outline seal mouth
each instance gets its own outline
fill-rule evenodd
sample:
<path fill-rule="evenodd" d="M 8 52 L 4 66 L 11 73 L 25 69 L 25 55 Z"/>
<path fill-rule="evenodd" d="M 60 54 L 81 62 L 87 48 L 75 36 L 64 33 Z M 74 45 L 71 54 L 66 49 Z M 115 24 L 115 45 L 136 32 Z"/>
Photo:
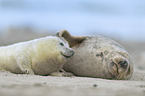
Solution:
<path fill-rule="evenodd" d="M 62 50 L 60 53 L 62 54 L 60 55 L 62 55 L 67 58 L 68 58 L 74 55 L 74 53 L 73 51 L 71 55 L 67 55 L 63 54 Z"/>
<path fill-rule="evenodd" d="M 112 61 L 110 64 L 111 64 L 110 67 L 111 65 L 111 69 L 109 73 L 110 74 L 112 79 L 117 79 L 118 77 L 119 71 L 118 73 L 119 68 L 117 64 L 116 63 Z"/>

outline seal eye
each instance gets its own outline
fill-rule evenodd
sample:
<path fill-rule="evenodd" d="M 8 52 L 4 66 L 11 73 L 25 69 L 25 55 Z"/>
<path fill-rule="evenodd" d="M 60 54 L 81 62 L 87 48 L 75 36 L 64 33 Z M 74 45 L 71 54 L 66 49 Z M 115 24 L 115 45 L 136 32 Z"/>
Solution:
<path fill-rule="evenodd" d="M 62 46 L 64 46 L 64 44 L 62 43 L 59 44 Z"/>

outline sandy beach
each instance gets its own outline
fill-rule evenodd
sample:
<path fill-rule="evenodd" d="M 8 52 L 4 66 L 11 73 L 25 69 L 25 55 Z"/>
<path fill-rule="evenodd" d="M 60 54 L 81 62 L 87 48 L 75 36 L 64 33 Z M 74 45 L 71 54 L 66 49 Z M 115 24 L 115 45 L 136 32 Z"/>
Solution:
<path fill-rule="evenodd" d="M 0 75 L 0 96 L 145 96 L 145 71 L 136 71 L 133 76 L 130 80 L 111 80 L 95 78 L 79 77 L 60 77 L 44 76 L 20 74 L 19 75 L 6 72 L 1 72 Z"/>

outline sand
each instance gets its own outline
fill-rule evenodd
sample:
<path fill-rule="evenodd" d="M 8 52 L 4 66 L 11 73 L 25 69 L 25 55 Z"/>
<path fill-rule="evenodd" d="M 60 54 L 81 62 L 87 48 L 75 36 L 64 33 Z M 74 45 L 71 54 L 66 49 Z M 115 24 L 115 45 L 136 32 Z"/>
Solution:
<path fill-rule="evenodd" d="M 135 70 L 135 71 L 131 79 L 129 80 L 111 80 L 95 78 L 81 77 L 63 77 L 43 76 L 35 75 L 19 74 L 14 74 L 7 72 L 0 72 L 0 96 L 145 96 L 145 71 L 143 71 Z"/>

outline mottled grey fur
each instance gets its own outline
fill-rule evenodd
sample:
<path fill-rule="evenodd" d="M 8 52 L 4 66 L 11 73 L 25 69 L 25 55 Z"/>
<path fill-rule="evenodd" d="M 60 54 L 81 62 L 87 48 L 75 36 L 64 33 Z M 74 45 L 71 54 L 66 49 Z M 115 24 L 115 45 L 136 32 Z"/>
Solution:
<path fill-rule="evenodd" d="M 59 37 L 63 38 L 69 42 L 71 46 L 75 51 L 75 52 L 74 56 L 70 57 L 66 64 L 64 64 L 63 69 L 68 72 L 72 72 L 74 75 L 81 76 L 94 77 L 110 79 L 128 79 L 132 76 L 133 70 L 133 64 L 131 59 L 127 51 L 119 44 L 115 41 L 105 37 L 101 36 L 79 36 L 71 36 L 66 30 L 62 30 L 58 35 Z M 129 64 L 125 67 L 127 68 L 124 68 L 119 65 L 119 61 L 125 61 Z M 82 38 L 83 41 L 79 42 L 77 41 L 79 40 L 81 40 L 77 38 Z M 63 35 L 66 34 L 68 35 Z M 71 39 L 71 43 L 70 41 Z"/>

